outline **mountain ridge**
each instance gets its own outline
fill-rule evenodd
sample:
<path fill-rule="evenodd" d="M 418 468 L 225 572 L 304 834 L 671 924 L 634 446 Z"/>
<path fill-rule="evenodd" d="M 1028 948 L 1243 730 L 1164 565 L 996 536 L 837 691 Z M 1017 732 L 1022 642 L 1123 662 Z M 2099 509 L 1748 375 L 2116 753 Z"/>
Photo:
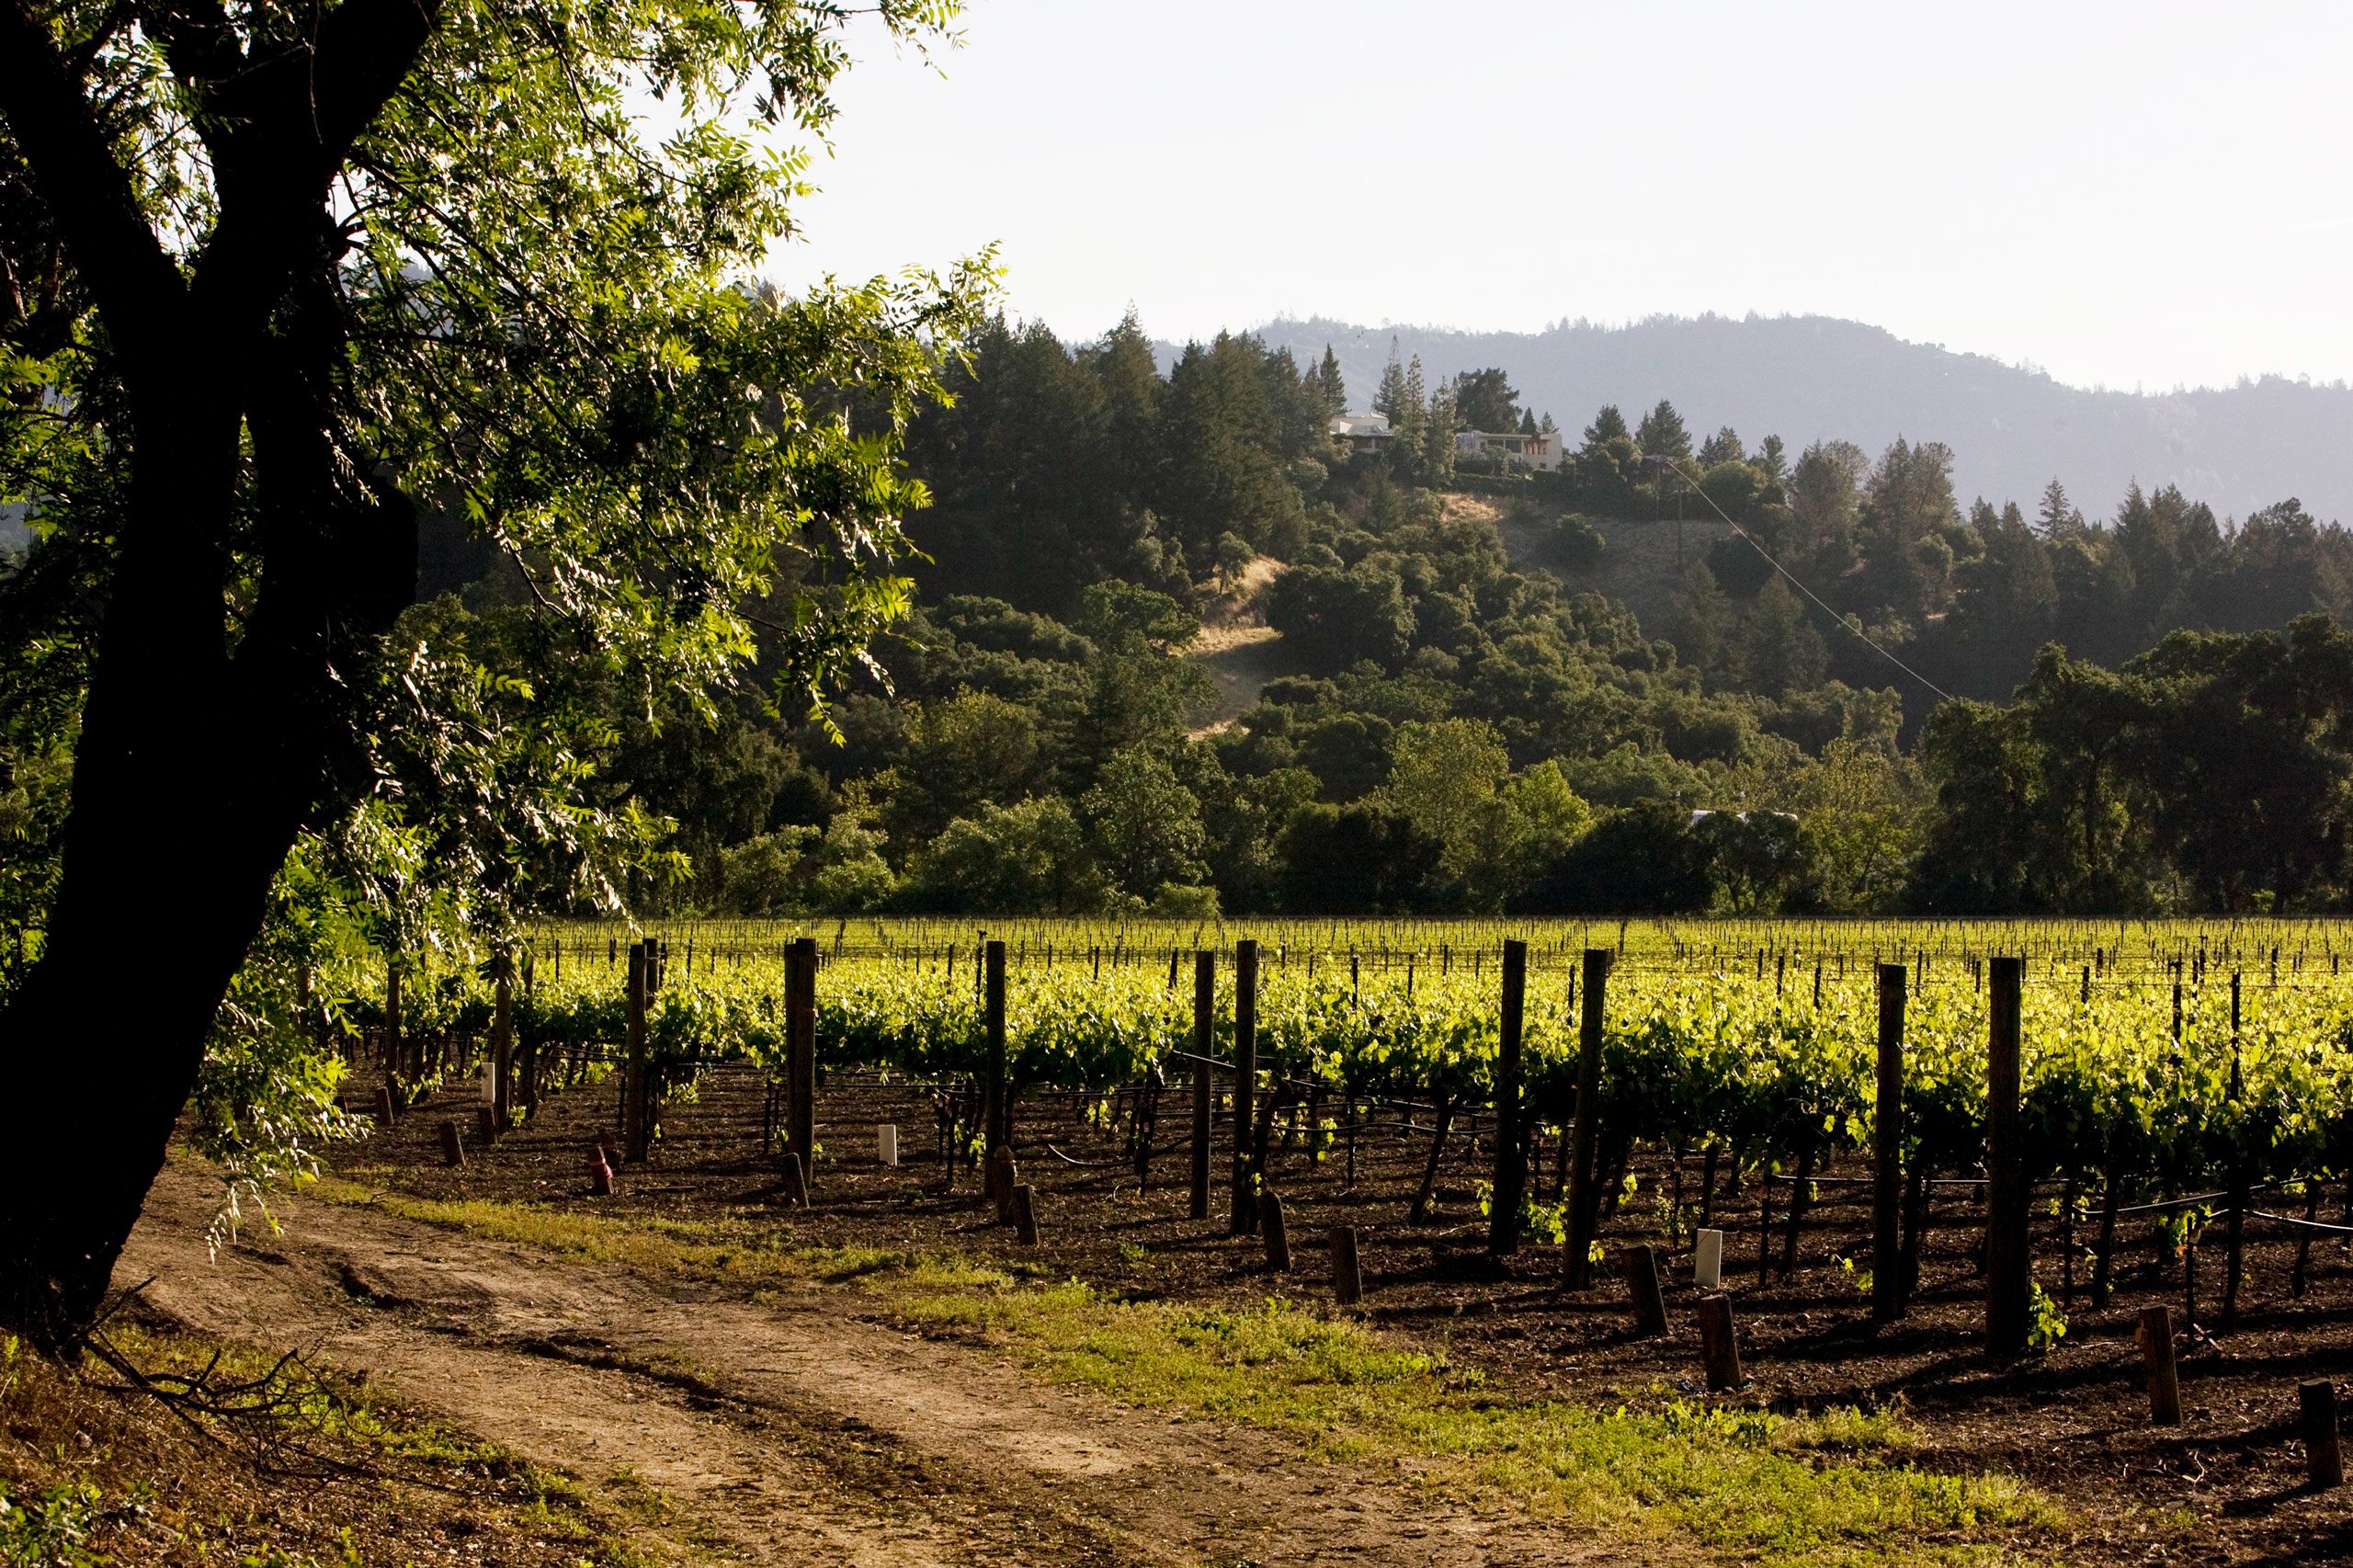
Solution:
<path fill-rule="evenodd" d="M 2225 387 L 2145 392 L 2072 386 L 2038 369 L 1903 339 L 1881 327 L 1824 315 L 1654 317 L 1618 326 L 1563 321 L 1535 333 L 1476 332 L 1399 324 L 1370 326 L 1327 317 L 1278 318 L 1246 331 L 1305 361 L 1332 347 L 1356 406 L 1369 401 L 1393 341 L 1400 357 L 1420 356 L 1428 381 L 1488 365 L 1502 366 L 1528 407 L 1551 414 L 1574 440 L 1601 403 L 1616 403 L 1631 420 L 1661 398 L 1672 400 L 1696 437 L 1730 424 L 1752 447 L 1767 434 L 1779 434 L 1793 454 L 1815 439 L 1851 439 L 1874 457 L 1895 438 L 1941 441 L 1954 450 L 1956 493 L 2030 506 L 2054 475 L 2089 515 L 2108 515 L 2133 482 L 2149 491 L 2168 483 L 2233 518 L 2292 497 L 2321 520 L 2353 520 L 2353 387 L 2266 375 Z"/>

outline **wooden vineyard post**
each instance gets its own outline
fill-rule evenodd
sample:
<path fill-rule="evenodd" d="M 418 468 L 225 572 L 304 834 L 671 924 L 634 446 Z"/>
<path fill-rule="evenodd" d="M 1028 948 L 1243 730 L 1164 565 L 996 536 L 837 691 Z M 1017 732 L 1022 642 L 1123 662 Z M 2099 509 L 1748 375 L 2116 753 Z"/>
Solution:
<path fill-rule="evenodd" d="M 465 1163 L 461 1131 L 456 1119 L 444 1119 L 438 1124 L 444 1165 L 452 1168 L 461 1168 Z"/>
<path fill-rule="evenodd" d="M 781 1158 L 781 1183 L 787 1206 L 805 1210 L 809 1205 L 808 1187 L 804 1176 L 802 1164 L 797 1153 L 788 1149 Z"/>
<path fill-rule="evenodd" d="M 1329 1247 L 1333 1269 L 1335 1299 L 1341 1305 L 1354 1305 L 1361 1301 L 1363 1294 L 1357 1231 L 1352 1226 L 1338 1226 L 1329 1233 Z"/>
<path fill-rule="evenodd" d="M 2142 1308 L 2136 1336 L 2143 1359 L 2152 1424 L 2162 1426 L 2181 1426 L 2182 1417 L 2170 1307 L 2161 1304 Z"/>
<path fill-rule="evenodd" d="M 511 960 L 502 955 L 495 982 L 492 1040 L 492 1096 L 489 1108 L 494 1128 L 501 1132 L 507 1127 L 510 1108 L 514 1103 L 513 986 Z"/>
<path fill-rule="evenodd" d="M 1017 1244 L 1024 1246 L 1034 1247 L 1040 1244 L 1040 1233 L 1037 1221 L 1034 1189 L 1029 1183 L 1018 1183 L 1011 1187 L 1009 1207 Z"/>
<path fill-rule="evenodd" d="M 381 1127 L 389 1131 L 396 1116 L 398 1108 L 391 1085 L 387 1083 L 379 1085 L 376 1092 L 376 1116 Z"/>
<path fill-rule="evenodd" d="M 385 981 L 385 1044 L 384 1067 L 388 1082 L 404 1077 L 405 1059 L 404 1052 L 402 979 L 396 959 L 388 956 Z"/>
<path fill-rule="evenodd" d="M 1523 1135 L 1522 1048 L 1527 949 L 1524 940 L 1509 939 L 1504 942 L 1498 1053 L 1495 1074 L 1495 1144 L 1490 1210 L 1489 1251 L 1502 1257 L 1517 1251 L 1521 1240 L 1520 1218 L 1526 1181 L 1526 1141 Z"/>
<path fill-rule="evenodd" d="M 1656 1247 L 1645 1243 L 1629 1248 L 1620 1256 L 1620 1268 L 1628 1289 L 1636 1334 L 1640 1337 L 1661 1335 L 1669 1331 Z"/>
<path fill-rule="evenodd" d="M 1286 1272 L 1291 1267 L 1291 1256 L 1289 1244 L 1285 1209 L 1280 1197 L 1272 1191 L 1259 1195 L 1261 1227 L 1267 1267 L 1273 1272 Z"/>
<path fill-rule="evenodd" d="M 1706 1389 L 1711 1392 L 1740 1387 L 1745 1380 L 1741 1364 L 1730 1298 L 1725 1293 L 1718 1292 L 1703 1296 L 1699 1303 L 1698 1317 Z"/>
<path fill-rule="evenodd" d="M 2002 1358 L 2024 1354 L 2028 1343 L 2030 1270 L 2029 1245 L 2029 1200 L 2020 1134 L 2020 992 L 2023 960 L 2016 957 L 1997 957 L 1992 960 L 1989 1004 L 1987 1139 L 1986 1332 L 1989 1352 Z"/>
<path fill-rule="evenodd" d="M 2245 1215 L 2250 1200 L 2250 1175 L 2245 1153 L 2235 1136 L 2228 1176 L 2225 1280 L 2220 1324 L 2226 1332 L 2236 1324 L 2237 1300 L 2243 1277 Z M 2234 968 L 2231 977 L 2230 1004 L 2232 1062 L 2227 1099 L 2235 1104 L 2243 1096 L 2244 1085 L 2240 1040 L 2242 974 Z"/>
<path fill-rule="evenodd" d="M 1566 1263 L 1568 1288 L 1581 1290 L 1591 1284 L 1590 1251 L 1597 1226 L 1599 1197 L 1596 1169 L 1599 1114 L 1598 1093 L 1607 978 L 1612 959 L 1609 949 L 1586 949 L 1583 956 L 1578 1067 Z"/>
<path fill-rule="evenodd" d="M 629 954 L 626 985 L 625 1055 L 621 1078 L 622 1161 L 625 1165 L 642 1163 L 646 1159 L 650 1131 L 645 1124 L 647 1062 L 647 1010 L 651 942 L 631 944 Z"/>
<path fill-rule="evenodd" d="M 989 940 L 983 953 L 983 990 L 985 1037 L 988 1064 L 984 1145 L 990 1152 L 1010 1146 L 1013 1119 L 1009 1101 L 1005 1011 L 1006 982 L 1005 946 L 1002 940 Z"/>
<path fill-rule="evenodd" d="M 1904 1074 L 1903 1044 L 1907 975 L 1904 966 L 1883 964 L 1878 967 L 1879 1002 L 1874 1151 L 1872 1317 L 1875 1323 L 1889 1323 L 1904 1315 L 1906 1308 L 1904 1280 L 1897 1261 L 1901 1248 L 1900 1220 L 1902 1200 L 1903 1096 Z"/>
<path fill-rule="evenodd" d="M 786 982 L 788 1079 L 787 1111 L 787 1147 L 799 1161 L 805 1193 L 813 1190 L 815 1060 L 815 987 L 817 947 L 814 937 L 798 937 L 789 949 Z"/>
<path fill-rule="evenodd" d="M 2345 1484 L 2336 1390 L 2333 1381 L 2323 1379 L 2302 1381 L 2299 1386 L 2299 1432 L 2305 1445 L 2308 1483 L 2314 1490 L 2332 1489 Z"/>
<path fill-rule="evenodd" d="M 1256 939 L 1243 938 L 1236 943 L 1235 959 L 1233 1134 L 1230 1233 L 1239 1236 L 1254 1233 L 1256 1228 L 1256 1172 L 1251 1140 L 1254 1114 L 1256 1063 L 1256 999 L 1258 953 Z"/>
<path fill-rule="evenodd" d="M 1192 1142 L 1190 1155 L 1189 1217 L 1204 1221 L 1210 1214 L 1213 1098 L 1215 1094 L 1214 1056 L 1215 954 L 1201 949 L 1195 954 L 1194 995 Z"/>

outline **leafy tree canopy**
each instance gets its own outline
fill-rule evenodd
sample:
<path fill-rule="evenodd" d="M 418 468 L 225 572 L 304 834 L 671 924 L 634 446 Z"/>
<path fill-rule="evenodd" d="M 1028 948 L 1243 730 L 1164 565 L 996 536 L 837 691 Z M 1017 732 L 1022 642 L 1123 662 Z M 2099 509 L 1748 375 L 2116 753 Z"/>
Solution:
<path fill-rule="evenodd" d="M 986 267 L 781 298 L 739 286 L 790 227 L 807 159 L 793 141 L 831 125 L 847 17 L 834 6 L 646 0 L 588 8 L 389 0 L 300 6 L 17 1 L 0 8 L 0 502 L 25 506 L 37 543 L 0 585 L 0 711 L 37 717 L 9 742 L 71 777 L 39 794 L 46 820 L 7 873 L 35 956 L 0 1014 L 18 1090 L 39 1103 L 109 1105 L 89 1135 L 36 1172 L 22 1146 L 0 1158 L 0 1321 L 59 1345 L 85 1326 L 184 1101 L 295 847 L 411 941 L 428 908 L 489 934 L 529 899 L 568 895 L 613 905 L 654 827 L 635 803 L 590 787 L 615 710 L 711 717 L 715 693 L 757 671 L 778 699 L 806 712 L 907 604 L 901 518 L 926 497 L 894 461 L 899 437 L 985 303 Z M 120 998 L 108 1057 L 50 1050 L 126 950 L 159 889 L 203 899 L 206 915 Z M 460 536 L 494 567 L 473 605 L 416 605 L 420 542 Z M 930 0 L 878 0 L 870 25 L 921 48 L 954 10 Z M 167 769 L 176 810 L 154 808 Z"/>

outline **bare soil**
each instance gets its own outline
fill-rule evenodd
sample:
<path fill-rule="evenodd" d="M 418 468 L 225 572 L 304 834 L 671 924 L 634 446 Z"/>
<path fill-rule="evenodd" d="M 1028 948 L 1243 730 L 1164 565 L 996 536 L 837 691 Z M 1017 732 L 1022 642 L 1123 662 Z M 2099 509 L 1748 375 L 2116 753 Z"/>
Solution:
<path fill-rule="evenodd" d="M 1029 1380 L 977 1346 L 924 1338 L 857 1316 L 858 1297 L 818 1287 L 749 1296 L 543 1255 L 363 1210 L 291 1203 L 280 1236 L 249 1239 L 210 1265 L 197 1238 L 214 1195 L 203 1170 L 177 1165 L 165 1173 L 118 1274 L 158 1311 L 196 1330 L 290 1346 L 349 1369 L 537 1463 L 574 1473 L 608 1494 L 637 1494 L 699 1551 L 721 1562 L 917 1565 L 961 1563 L 1536 1563 L 1606 1558 L 1601 1543 L 1435 1505 L 1375 1478 L 1306 1460 L 1291 1446 L 1263 1435 L 1132 1410 Z M 661 1170 L 635 1181 L 615 1208 L 681 1212 L 773 1181 L 744 1155 L 745 1099 L 756 1119 L 756 1089 L 730 1074 L 699 1110 L 673 1111 Z M 582 1092 L 459 1174 L 403 1166 L 421 1191 L 570 1199 L 602 1098 Z M 885 1198 L 842 1195 L 799 1226 L 894 1240 L 928 1228 Z M 365 1156 L 415 1161 L 438 1120 L 428 1105 L 411 1113 Z"/>
<path fill-rule="evenodd" d="M 2353 1369 L 2353 1257 L 2328 1240 L 2310 1249 L 2305 1294 L 2290 1293 L 2296 1246 L 2274 1227 L 2250 1226 L 2236 1319 L 2218 1327 L 2223 1269 L 2219 1223 L 2196 1256 L 2200 1328 L 2180 1349 L 2185 1426 L 2151 1427 L 2133 1329 L 2139 1307 L 2164 1301 L 2183 1315 L 2185 1273 L 2143 1223 L 2121 1230 L 2113 1301 L 2092 1311 L 2086 1262 L 2067 1296 L 2056 1220 L 2038 1220 L 2037 1279 L 2068 1309 L 2064 1339 L 2020 1364 L 1996 1365 L 1982 1350 L 1977 1199 L 1961 1188 L 1938 1199 L 1918 1299 L 1906 1321 L 1874 1334 L 1859 1281 L 1870 1260 L 1867 1188 L 1824 1186 L 1801 1228 L 1792 1272 L 1780 1276 L 1787 1187 L 1776 1193 L 1770 1273 L 1760 1284 L 1757 1186 L 1735 1193 L 1727 1178 L 1706 1206 L 1722 1228 L 1752 1403 L 1784 1410 L 1902 1403 L 1929 1467 L 2011 1471 L 2059 1497 L 2081 1522 L 2068 1556 L 2078 1562 L 2290 1562 L 2353 1557 L 2353 1493 L 2308 1493 L 2294 1429 L 2297 1381 Z M 849 1319 L 826 1293 L 758 1307 L 540 1260 L 368 1215 L 324 1220 L 346 1253 L 402 1272 L 372 1309 L 326 1288 L 329 1242 L 316 1239 L 282 1310 L 253 1293 L 278 1267 L 241 1258 L 218 1278 L 238 1281 L 232 1312 L 264 1311 L 274 1332 L 321 1334 L 359 1356 L 418 1355 L 414 1371 L 438 1377 L 435 1360 L 563 1342 L 631 1368 L 685 1357 L 735 1401 L 857 1422 L 952 1485 L 1051 1497 L 1108 1562 L 1162 1547 L 1283 1562 L 1558 1560 L 1569 1545 L 1400 1501 L 1381 1483 L 1297 1463 L 1270 1439 L 1114 1409 L 1072 1393 L 1041 1391 L 968 1351 Z M 1688 1247 L 1703 1205 L 1697 1158 L 1683 1165 L 1684 1216 L 1669 1235 L 1670 1165 L 1636 1162 L 1637 1188 L 1604 1225 L 1608 1246 L 1647 1240 L 1670 1247 L 1670 1335 L 1635 1338 L 1619 1286 L 1564 1292 L 1560 1248 L 1535 1244 L 1501 1262 L 1486 1256 L 1477 1194 L 1493 1155 L 1475 1136 L 1449 1138 L 1426 1223 L 1407 1220 L 1431 1142 L 1427 1117 L 1389 1110 L 1359 1134 L 1353 1183 L 1343 1140 L 1316 1156 L 1304 1138 L 1278 1137 L 1267 1182 L 1285 1198 L 1298 1265 L 1288 1277 L 1268 1274 L 1257 1240 L 1227 1236 L 1222 1125 L 1211 1221 L 1188 1220 L 1185 1094 L 1164 1095 L 1149 1183 L 1140 1184 L 1124 1136 L 1070 1096 L 1023 1103 L 1017 1135 L 1022 1178 L 1038 1190 L 1046 1265 L 1114 1290 L 1233 1305 L 1328 1290 L 1321 1238 L 1334 1223 L 1358 1227 L 1372 1319 L 1444 1346 L 1506 1392 L 1637 1405 L 1700 1394 Z M 655 1158 L 615 1199 L 587 1199 L 587 1155 L 615 1114 L 609 1083 L 550 1100 L 538 1120 L 457 1171 L 440 1168 L 431 1105 L 345 1156 L 417 1195 L 595 1202 L 610 1212 L 716 1217 L 776 1200 L 776 1168 L 759 1151 L 764 1080 L 739 1067 L 709 1077 L 695 1103 L 670 1108 Z M 967 1167 L 944 1183 L 930 1096 L 906 1084 L 836 1074 L 822 1089 L 814 1210 L 779 1215 L 797 1243 L 932 1246 L 1017 1256 Z M 185 1206 L 141 1247 L 185 1246 L 198 1217 Z M 902 1165 L 881 1166 L 872 1149 L 876 1123 L 900 1127 Z M 536 1451 L 578 1462 L 558 1426 Z M 183 1300 L 218 1290 L 183 1262 Z M 1548 1192 L 1556 1163 L 1546 1147 L 1536 1188 Z M 603 1374 L 638 1387 L 646 1375 L 614 1366 Z"/>
<path fill-rule="evenodd" d="M 1201 631 L 1184 651 L 1213 681 L 1217 694 L 1214 707 L 1193 733 L 1197 739 L 1223 730 L 1254 705 L 1267 682 L 1297 670 L 1279 632 L 1267 624 L 1265 614 L 1266 593 L 1285 564 L 1263 555 L 1254 560 L 1230 592 L 1215 598 L 1204 610 Z"/>
<path fill-rule="evenodd" d="M 1551 572 L 1572 592 L 1600 594 L 1631 611 L 1646 633 L 1660 636 L 1673 615 L 1674 602 L 1690 565 L 1706 560 L 1711 546 L 1733 531 L 1696 500 L 1689 506 L 1704 516 L 1653 520 L 1594 517 L 1587 519 L 1605 540 L 1601 556 L 1587 567 L 1570 563 L 1549 521 L 1516 520 L 1490 504 L 1499 538 L 1515 570 Z"/>

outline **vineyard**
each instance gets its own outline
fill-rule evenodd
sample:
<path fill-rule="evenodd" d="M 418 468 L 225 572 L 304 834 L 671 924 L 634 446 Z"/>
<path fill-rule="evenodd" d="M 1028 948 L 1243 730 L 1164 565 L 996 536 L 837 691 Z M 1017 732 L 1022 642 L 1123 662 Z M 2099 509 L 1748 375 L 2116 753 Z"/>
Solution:
<path fill-rule="evenodd" d="M 1493 1228 L 1499 1246 L 1576 1238 L 1566 1272 L 1584 1283 L 1601 1221 L 1652 1168 L 1665 1170 L 1666 1245 L 1716 1222 L 1725 1196 L 1756 1191 L 1761 1232 L 1782 1209 L 1780 1246 L 1760 1234 L 1757 1268 L 1790 1271 L 1805 1212 L 1849 1156 L 1871 1153 L 1899 1205 L 1900 1240 L 1876 1266 L 1881 1315 L 1898 1311 L 1915 1277 L 1933 1191 L 1987 1181 L 1988 1046 L 1996 957 L 2016 958 L 2016 1171 L 2058 1223 L 2037 1294 L 2107 1302 L 2120 1226 L 2138 1220 L 2186 1267 L 2187 1316 L 2198 1319 L 2196 1260 L 2218 1217 L 2229 1232 L 2219 1314 L 2235 1313 L 2248 1223 L 2298 1230 L 2298 1289 L 2328 1186 L 2353 1177 L 2353 993 L 2339 978 L 2344 928 L 2316 924 L 1617 924 L 1545 929 L 1526 944 L 1478 925 L 1321 923 L 1215 930 L 1028 922 L 1003 930 L 915 922 L 798 928 L 705 923 L 629 940 L 603 927 L 537 931 L 504 990 L 476 971 L 336 973 L 335 1013 L 392 1066 L 378 1099 L 404 1102 L 478 1061 L 506 1007 L 508 1087 L 489 1094 L 512 1122 L 551 1093 L 619 1074 L 615 1128 L 621 1164 L 646 1159 L 657 1143 L 665 1104 L 726 1062 L 747 1062 L 768 1077 L 762 1137 L 813 1164 L 810 1131 L 792 1123 L 791 960 L 797 943 L 812 964 L 813 1074 L 884 1074 L 930 1096 L 936 1159 L 949 1166 L 1019 1142 L 1025 1104 L 1078 1106 L 1149 1182 L 1154 1159 L 1190 1146 L 1197 1190 L 1221 1136 L 1235 1164 L 1237 1229 L 1249 1233 L 1271 1145 L 1334 1162 L 1351 1183 L 1364 1140 L 1409 1132 L 1427 1145 L 1412 1215 L 1421 1220 L 1449 1154 L 1502 1148 L 1495 1186 L 1522 1195 Z M 1515 949 L 1513 1065 L 1504 1066 L 1506 943 Z M 1578 1086 L 1590 1073 L 1597 1091 L 1583 1115 Z M 1244 1007 L 1234 954 L 1253 971 Z M 1579 985 L 1596 1006 L 1581 1029 Z"/>
<path fill-rule="evenodd" d="M 846 1245 L 915 1225 L 946 1244 L 1049 1248 L 1058 1269 L 1192 1298 L 1246 1301 L 1279 1287 L 1411 1325 L 1483 1319 L 1473 1353 L 1510 1374 L 1614 1400 L 1628 1387 L 1735 1390 L 1779 1407 L 1896 1399 L 1971 1434 L 1954 1462 L 2064 1470 L 2134 1434 L 2183 1433 L 2126 1464 L 2161 1500 L 2224 1470 L 2210 1425 L 2248 1465 L 2298 1430 L 2274 1406 L 2344 1358 L 2353 1316 L 2353 926 L 2328 923 L 1259 923 L 1215 926 L 824 922 L 542 926 L 503 965 L 398 964 L 359 954 L 313 975 L 313 1016 L 347 1060 L 347 1101 L 386 1124 L 351 1157 L 430 1195 L 595 1195 L 650 1213 L 797 1211 L 798 1234 Z M 2054 1387 L 2074 1390 L 2064 1434 L 2045 1407 Z"/>
<path fill-rule="evenodd" d="M 2353 980 L 2338 973 L 2353 930 L 2312 924 L 1617 924 L 1539 930 L 1528 945 L 1518 1070 L 1532 1226 L 1542 1234 L 1569 1177 L 1579 1085 L 1579 983 L 1604 984 L 1595 1113 L 1596 1190 L 1616 1194 L 1644 1155 L 1702 1167 L 1669 1208 L 1669 1243 L 1711 1211 L 1719 1182 L 1780 1176 L 1815 1187 L 1832 1164 L 1874 1146 L 1882 965 L 1901 965 L 1901 1164 L 1914 1231 L 1926 1184 L 1980 1178 L 1985 1153 L 1990 960 L 2019 955 L 2019 1130 L 2028 1181 L 2060 1184 L 2060 1216 L 2097 1228 L 2092 1288 L 2104 1293 L 2117 1216 L 2163 1210 L 2176 1246 L 2191 1247 L 2217 1211 L 2271 1219 L 2246 1198 L 2294 1188 L 2309 1211 L 2353 1171 Z M 869 1069 L 922 1084 L 939 1101 L 938 1153 L 979 1158 L 992 1073 L 1002 1073 L 1011 1124 L 1026 1096 L 1086 1096 L 1141 1161 L 1178 1145 L 1160 1116 L 1165 1097 L 1189 1095 L 1208 1057 L 1219 1111 L 1231 1111 L 1237 1028 L 1234 944 L 1256 944 L 1251 1099 L 1284 1142 L 1340 1157 L 1369 1131 L 1416 1115 L 1429 1123 L 1433 1173 L 1449 1142 L 1493 1142 L 1500 1040 L 1503 929 L 1471 925 L 1278 924 L 1221 930 L 1030 922 L 995 932 L 937 923 L 830 923 L 813 934 L 815 1066 L 828 1074 Z M 730 1060 L 767 1069 L 789 1100 L 788 950 L 806 934 L 787 926 L 703 924 L 654 934 L 642 1028 L 647 1135 L 659 1131 L 659 1102 Z M 511 987 L 515 1116 L 549 1087 L 579 1085 L 628 1064 L 631 965 L 646 950 L 601 927 L 535 932 Z M 395 982 L 404 1056 L 393 1079 L 414 1096 L 494 1034 L 496 986 L 471 970 Z M 344 1020 L 381 1033 L 385 982 L 358 968 L 331 978 Z M 989 943 L 1002 943 L 1002 1062 L 991 1059 Z M 1212 954 L 1213 993 L 1198 986 L 1196 952 Z M 2076 1255 L 2052 1259 L 2072 1282 Z"/>

